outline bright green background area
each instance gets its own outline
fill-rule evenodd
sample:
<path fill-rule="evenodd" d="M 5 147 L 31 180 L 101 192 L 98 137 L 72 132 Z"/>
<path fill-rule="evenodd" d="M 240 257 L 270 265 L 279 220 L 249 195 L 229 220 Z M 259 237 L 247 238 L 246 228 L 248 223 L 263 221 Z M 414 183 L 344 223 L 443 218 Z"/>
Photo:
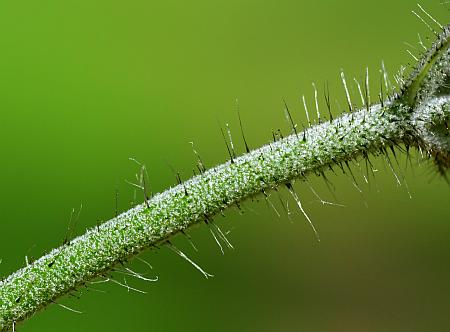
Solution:
<path fill-rule="evenodd" d="M 35 258 L 63 241 L 72 208 L 83 207 L 77 233 L 115 215 L 115 188 L 119 193 L 119 207 L 122 212 L 130 206 L 134 190 L 124 180 L 132 181 L 138 166 L 127 159 L 133 157 L 147 165 L 152 190 L 162 191 L 176 182 L 168 163 L 186 178 L 191 176 L 195 161 L 189 142 L 194 141 L 198 151 L 209 166 L 225 161 L 228 156 L 216 121 L 230 124 L 237 149 L 242 152 L 235 102 L 237 97 L 249 145 L 256 147 L 270 141 L 272 128 L 290 132 L 283 113 L 282 98 L 287 100 L 296 122 L 307 123 L 300 102 L 301 94 L 306 94 L 312 110 L 312 80 L 320 87 L 328 80 L 336 115 L 336 99 L 344 106 L 343 89 L 339 81 L 339 70 L 343 67 L 349 80 L 362 77 L 365 66 L 371 68 L 374 100 L 378 91 L 380 62 L 383 58 L 391 74 L 410 60 L 404 41 L 416 45 L 418 31 L 427 36 L 426 28 L 409 12 L 416 7 L 410 1 L 163 1 L 6 1 L 0 3 L 0 132 L 1 152 L 0 175 L 0 259 L 0 273 L 4 276 L 24 265 L 26 256 Z M 413 198 L 409 199 L 405 186 L 397 186 L 390 168 L 378 157 L 376 179 L 370 187 L 364 183 L 357 164 L 352 168 L 364 192 L 361 196 L 344 174 L 327 174 L 336 187 L 337 200 L 347 207 L 322 206 L 304 183 L 296 186 L 323 239 L 318 244 L 308 224 L 290 201 L 293 217 L 291 223 L 283 212 L 280 219 L 262 201 L 245 203 L 243 216 L 235 209 L 216 219 L 236 248 L 222 256 L 206 225 L 190 232 L 199 251 L 195 253 L 182 236 L 174 243 L 215 277 L 206 281 L 194 268 L 165 248 L 141 255 L 155 267 L 148 275 L 159 275 L 158 283 L 147 283 L 127 278 L 128 284 L 148 292 L 145 296 L 108 283 L 92 287 L 109 293 L 84 290 L 60 301 L 65 305 L 84 312 L 81 316 L 54 305 L 19 327 L 21 331 L 351 331 L 443 331 L 450 323 L 450 257 L 449 188 L 427 162 L 418 167 L 416 154 L 413 172 L 409 166 L 405 173 Z M 448 8 L 430 0 L 421 3 L 445 24 L 449 17 Z M 319 177 L 310 182 L 324 199 L 335 201 Z M 143 263 L 135 262 L 131 266 L 139 272 L 147 269 Z M 356 85 L 350 84 L 356 104 Z M 405 162 L 403 157 L 398 159 L 404 172 Z M 275 195 L 271 199 L 282 213 Z"/>

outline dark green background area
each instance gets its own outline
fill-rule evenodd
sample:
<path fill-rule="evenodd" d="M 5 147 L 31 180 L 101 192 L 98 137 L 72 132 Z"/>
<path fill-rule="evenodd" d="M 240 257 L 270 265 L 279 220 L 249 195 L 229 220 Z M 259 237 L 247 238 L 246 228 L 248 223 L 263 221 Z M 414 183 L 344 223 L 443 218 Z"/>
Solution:
<path fill-rule="evenodd" d="M 156 193 L 176 183 L 169 165 L 180 171 L 183 178 L 190 177 L 196 160 L 189 142 L 193 142 L 209 167 L 226 160 L 227 154 L 217 123 L 230 123 L 237 151 L 244 152 L 236 114 L 237 97 L 249 145 L 254 148 L 271 141 L 271 129 L 289 133 L 281 102 L 285 98 L 297 123 L 307 123 L 299 99 L 305 93 L 312 110 L 312 80 L 320 87 L 329 81 L 334 110 L 346 103 L 338 72 L 343 68 L 349 80 L 362 77 L 366 65 L 371 69 L 374 100 L 379 86 L 379 67 L 383 58 L 391 74 L 411 60 L 404 41 L 417 45 L 417 33 L 428 36 L 426 28 L 409 12 L 417 7 L 410 1 L 161 1 L 5 1 L 0 3 L 0 132 L 1 152 L 0 175 L 0 273 L 3 277 L 25 264 L 25 256 L 36 258 L 63 241 L 72 209 L 83 205 L 76 233 L 114 216 L 116 187 L 120 211 L 130 208 L 134 190 L 124 180 L 132 180 L 139 167 L 127 158 L 132 157 L 147 165 L 151 188 Z M 427 162 L 417 165 L 418 155 L 413 156 L 414 168 L 405 170 L 405 157 L 398 159 L 413 196 L 410 200 L 404 184 L 399 187 L 383 158 L 373 159 L 378 171 L 370 186 L 364 183 L 357 164 L 352 167 L 364 192 L 361 196 L 346 175 L 327 174 L 336 187 L 336 199 L 347 207 L 322 206 L 304 183 L 296 187 L 323 240 L 318 244 L 309 226 L 290 200 L 292 222 L 268 209 L 264 201 L 245 203 L 243 215 L 235 208 L 216 220 L 236 248 L 222 256 L 206 226 L 197 227 L 190 232 L 199 252 L 195 252 L 183 236 L 173 242 L 215 277 L 208 280 L 167 248 L 140 255 L 155 267 L 147 276 L 159 275 L 159 282 L 149 283 L 127 278 L 128 284 L 148 292 L 145 296 L 108 283 L 92 286 L 107 293 L 84 290 L 61 300 L 61 304 L 85 312 L 79 316 L 54 304 L 19 327 L 23 331 L 441 331 L 450 325 L 450 258 L 449 187 Z M 436 0 L 421 1 L 441 22 L 448 23 L 449 9 Z M 320 178 L 311 178 L 311 184 L 324 199 L 335 201 Z M 136 261 L 130 266 L 137 271 L 146 271 L 146 265 Z M 350 84 L 356 104 L 356 85 Z M 282 213 L 275 195 L 272 200 Z"/>

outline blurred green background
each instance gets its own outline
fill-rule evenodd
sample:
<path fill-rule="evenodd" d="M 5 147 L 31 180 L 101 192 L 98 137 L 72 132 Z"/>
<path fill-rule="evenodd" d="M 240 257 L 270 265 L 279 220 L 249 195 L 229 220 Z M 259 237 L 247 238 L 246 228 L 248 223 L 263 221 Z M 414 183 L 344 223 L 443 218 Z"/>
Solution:
<path fill-rule="evenodd" d="M 129 207 L 134 191 L 124 180 L 132 180 L 138 166 L 127 159 L 133 157 L 147 165 L 152 190 L 158 193 L 176 182 L 169 165 L 180 171 L 184 179 L 191 176 L 195 161 L 191 140 L 209 167 L 228 158 L 217 122 L 230 124 L 238 151 L 244 151 L 239 135 L 235 100 L 238 99 L 247 139 L 253 148 L 270 141 L 272 128 L 289 133 L 281 102 L 285 98 L 297 123 L 307 123 L 299 99 L 305 93 L 312 109 L 312 80 L 320 87 L 328 80 L 333 100 L 345 103 L 338 71 L 343 67 L 349 80 L 362 77 L 366 65 L 373 74 L 372 84 L 378 86 L 380 62 L 383 58 L 391 74 L 411 60 L 404 41 L 416 45 L 418 31 L 425 38 L 427 30 L 410 12 L 416 7 L 411 1 L 234 1 L 68 1 L 4 1 L 0 2 L 0 130 L 1 152 L 0 175 L 0 246 L 0 275 L 5 276 L 25 264 L 25 256 L 36 258 L 63 241 L 72 208 L 83 207 L 76 233 L 114 216 L 116 188 L 121 212 Z M 378 157 L 376 181 L 366 186 L 357 165 L 353 168 L 363 190 L 362 196 L 345 175 L 327 174 L 336 187 L 336 199 L 347 207 L 322 206 L 304 184 L 296 186 L 323 239 L 318 243 L 304 218 L 294 209 L 291 223 L 284 213 L 280 219 L 262 201 L 245 203 L 243 215 L 235 209 L 216 219 L 236 248 L 222 255 L 205 225 L 190 232 L 199 251 L 195 253 L 184 238 L 179 237 L 173 242 L 215 277 L 207 281 L 191 266 L 165 248 L 140 255 L 155 267 L 148 275 L 159 275 L 157 284 L 128 279 L 129 284 L 148 292 L 145 296 L 108 283 L 94 287 L 107 293 L 85 290 L 60 302 L 85 313 L 79 315 L 53 305 L 19 327 L 21 331 L 350 331 L 444 331 L 450 325 L 450 257 L 449 188 L 428 163 L 405 170 L 405 158 L 400 157 L 400 163 L 413 196 L 410 200 L 404 185 L 397 186 L 392 172 Z M 437 0 L 420 2 L 442 22 L 447 23 L 450 11 Z M 324 199 L 335 201 L 319 177 L 310 181 Z M 136 261 L 131 265 L 136 271 L 145 271 L 145 264 Z"/>

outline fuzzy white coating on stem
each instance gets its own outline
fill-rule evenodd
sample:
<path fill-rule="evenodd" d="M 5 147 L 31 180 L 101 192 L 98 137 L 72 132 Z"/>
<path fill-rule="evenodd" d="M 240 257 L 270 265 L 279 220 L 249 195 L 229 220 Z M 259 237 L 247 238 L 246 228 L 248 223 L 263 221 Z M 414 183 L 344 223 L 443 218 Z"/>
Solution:
<path fill-rule="evenodd" d="M 441 173 L 450 166 L 449 132 L 447 126 L 450 116 L 450 96 L 437 90 L 446 82 L 449 71 L 448 38 L 450 28 L 446 27 L 442 36 L 422 61 L 401 94 L 393 101 L 370 106 L 367 99 L 366 109 L 343 115 L 330 122 L 322 123 L 228 161 L 160 194 L 106 222 L 67 243 L 19 270 L 0 282 L 0 331 L 7 331 L 60 297 L 98 277 L 103 276 L 115 266 L 146 249 L 169 241 L 171 237 L 197 223 L 206 220 L 225 209 L 248 198 L 313 173 L 320 173 L 334 166 L 399 145 L 418 146 L 435 159 Z M 347 93 L 350 110 L 352 105 Z M 370 86 L 366 83 L 367 92 Z"/>
<path fill-rule="evenodd" d="M 262 147 L 203 173 L 148 200 L 148 205 L 141 204 L 78 237 L 11 275 L 0 283 L 0 327 L 4 330 L 10 329 L 13 323 L 23 320 L 59 297 L 95 278 L 103 275 L 114 266 L 145 249 L 163 243 L 179 232 L 218 213 L 233 204 L 312 172 L 320 172 L 339 163 L 355 159 L 365 154 L 376 152 L 386 147 L 411 141 L 412 126 L 416 124 L 419 132 L 434 119 L 449 116 L 448 97 L 431 101 L 426 118 L 410 112 L 409 108 L 395 103 L 372 106 L 369 112 L 363 110 L 350 114 L 345 114 L 331 122 L 321 124 Z"/>

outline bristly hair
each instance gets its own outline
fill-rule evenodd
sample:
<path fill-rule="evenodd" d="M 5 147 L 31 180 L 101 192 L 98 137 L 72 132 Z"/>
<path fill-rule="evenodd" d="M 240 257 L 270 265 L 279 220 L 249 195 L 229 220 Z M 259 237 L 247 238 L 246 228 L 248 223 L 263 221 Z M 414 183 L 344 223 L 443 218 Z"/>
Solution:
<path fill-rule="evenodd" d="M 318 232 L 303 207 L 300 197 L 293 188 L 292 182 L 318 173 L 329 184 L 324 173 L 337 165 L 359 191 L 361 191 L 350 166 L 351 162 L 365 159 L 368 179 L 370 170 L 374 171 L 368 155 L 382 156 L 387 162 L 398 182 L 403 178 L 395 173 L 389 151 L 397 163 L 395 149 L 402 151 L 404 145 L 408 154 L 410 147 L 416 147 L 427 157 L 433 158 L 439 172 L 443 177 L 450 166 L 450 135 L 448 127 L 450 120 L 450 95 L 449 91 L 450 57 L 449 52 L 450 26 L 443 27 L 419 6 L 426 15 L 443 30 L 439 34 L 426 24 L 439 37 L 417 64 L 406 83 L 401 76 L 395 78 L 402 86 L 393 99 L 386 72 L 382 67 L 380 104 L 371 104 L 368 69 L 364 86 L 364 93 L 358 88 L 364 109 L 356 110 L 353 104 L 344 74 L 341 75 L 349 111 L 333 119 L 330 113 L 330 121 L 321 121 L 315 84 L 313 84 L 317 118 L 316 124 L 312 126 L 304 96 L 303 101 L 308 122 L 308 128 L 299 133 L 286 104 L 285 109 L 294 133 L 284 138 L 280 130 L 273 134 L 274 142 L 250 151 L 246 144 L 246 154 L 236 156 L 230 130 L 227 125 L 228 140 L 221 126 L 220 128 L 230 160 L 207 171 L 196 150 L 199 174 L 184 182 L 176 171 L 178 185 L 156 195 L 147 195 L 147 185 L 144 174 L 145 167 L 141 168 L 140 185 L 134 185 L 143 191 L 143 202 L 73 239 L 13 273 L 0 282 L 0 331 L 7 331 L 46 306 L 56 302 L 59 297 L 66 295 L 96 278 L 103 277 L 130 290 L 139 291 L 108 276 L 114 269 L 147 248 L 158 248 L 164 245 L 190 263 L 207 278 L 211 276 L 185 254 L 173 245 L 170 240 L 177 234 L 184 234 L 187 229 L 204 221 L 210 226 L 211 233 L 222 251 L 222 243 L 232 248 L 224 233 L 210 221 L 213 217 L 234 206 L 239 208 L 243 201 L 261 194 L 268 196 L 268 192 L 286 186 L 318 238 Z M 289 206 L 280 198 L 282 206 L 290 219 Z M 327 89 L 325 101 L 330 112 L 330 99 Z M 126 270 L 127 274 L 138 275 L 130 270 Z"/>

